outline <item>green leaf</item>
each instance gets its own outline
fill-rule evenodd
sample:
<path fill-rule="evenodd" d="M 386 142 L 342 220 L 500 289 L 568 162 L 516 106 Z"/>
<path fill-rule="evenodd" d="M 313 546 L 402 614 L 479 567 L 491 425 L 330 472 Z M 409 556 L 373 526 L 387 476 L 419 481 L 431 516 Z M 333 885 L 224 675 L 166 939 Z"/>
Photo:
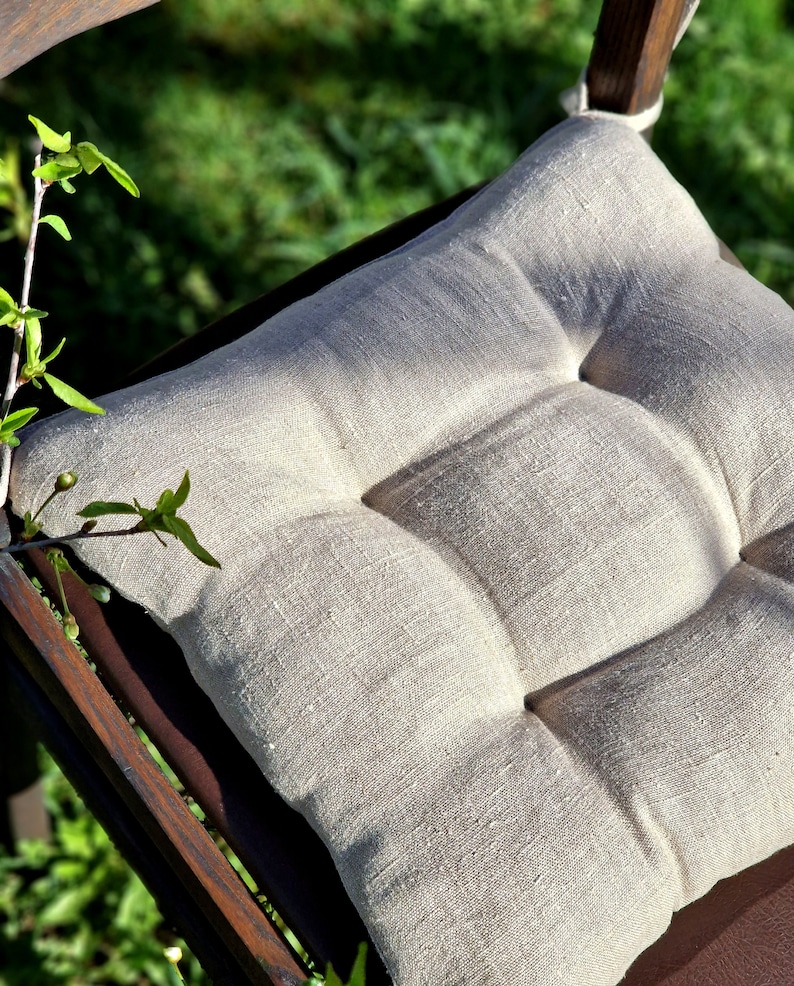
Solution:
<path fill-rule="evenodd" d="M 30 318 L 25 320 L 25 338 L 26 344 L 27 364 L 34 365 L 38 362 L 41 354 L 42 338 L 40 322 L 38 318 Z"/>
<path fill-rule="evenodd" d="M 221 568 L 220 563 L 199 544 L 192 530 L 186 521 L 171 514 L 167 514 L 162 517 L 162 528 L 180 540 L 187 549 L 196 557 L 205 564 L 212 567 Z"/>
<path fill-rule="evenodd" d="M 38 412 L 39 408 L 23 408 L 10 413 L 2 424 L 3 428 L 11 427 L 12 430 L 16 430 L 25 424 Z"/>
<path fill-rule="evenodd" d="M 21 313 L 21 318 L 26 321 L 33 319 L 37 320 L 44 317 L 47 317 L 49 313 L 45 311 L 29 307 L 25 311 Z"/>
<path fill-rule="evenodd" d="M 366 959 L 367 953 L 367 947 L 366 943 L 360 943 L 355 961 L 349 978 L 348 986 L 365 986 Z"/>
<path fill-rule="evenodd" d="M 0 325 L 13 324 L 17 323 L 23 318 L 23 314 L 12 296 L 4 289 L 0 288 Z"/>
<path fill-rule="evenodd" d="M 190 490 L 190 486 L 189 471 L 186 470 L 183 478 L 175 494 L 173 494 L 173 506 L 175 512 L 177 510 L 183 505 L 187 498 Z"/>
<path fill-rule="evenodd" d="M 5 325 L 17 325 L 22 319 L 22 311 L 14 305 L 10 306 L 0 302 L 0 326 Z"/>
<path fill-rule="evenodd" d="M 145 518 L 156 523 L 160 517 L 166 514 L 175 514 L 176 508 L 172 506 L 174 495 L 173 491 L 166 489 L 160 496 L 157 501 L 153 511 L 146 511 L 150 516 Z"/>
<path fill-rule="evenodd" d="M 126 171 L 110 159 L 103 160 L 107 172 L 130 194 L 136 198 L 140 198 L 140 192 L 136 184 Z"/>
<path fill-rule="evenodd" d="M 66 926 L 75 924 L 85 911 L 95 894 L 95 887 L 82 883 L 57 894 L 37 916 L 37 923 L 43 927 Z"/>
<path fill-rule="evenodd" d="M 126 171 L 116 162 L 103 153 L 93 144 L 89 142 L 80 142 L 74 149 L 80 162 L 88 173 L 92 173 L 101 163 L 105 167 L 109 174 L 127 191 L 136 198 L 141 196 L 138 187 Z"/>
<path fill-rule="evenodd" d="M 45 147 L 57 153 L 64 153 L 70 151 L 72 146 L 71 141 L 71 133 L 59 134 L 40 120 L 29 114 L 28 119 L 33 124 L 42 143 Z"/>
<path fill-rule="evenodd" d="M 62 179 L 59 183 L 61 188 L 68 194 L 74 194 L 76 190 L 74 186 L 66 179 Z"/>
<path fill-rule="evenodd" d="M 342 979 L 335 971 L 333 967 L 330 963 L 327 965 L 325 978 L 325 986 L 365 986 L 366 959 L 367 949 L 366 943 L 360 943 L 356 958 L 347 983 L 343 983 Z"/>
<path fill-rule="evenodd" d="M 0 287 L 0 304 L 9 307 L 17 307 L 16 303 L 13 297 L 4 289 Z"/>
<path fill-rule="evenodd" d="M 86 141 L 83 141 L 74 146 L 74 151 L 84 169 L 89 175 L 94 173 L 103 163 L 102 156 L 94 144 Z"/>
<path fill-rule="evenodd" d="M 153 512 L 154 515 L 174 514 L 185 502 L 189 493 L 190 487 L 189 473 L 187 470 L 176 493 L 168 489 L 163 492 L 158 499 Z"/>
<path fill-rule="evenodd" d="M 27 382 L 36 382 L 37 378 L 43 376 L 46 370 L 46 363 L 35 361 L 31 363 L 27 362 L 21 367 L 19 378 L 20 384 Z M 40 383 L 38 389 L 40 389 Z"/>
<path fill-rule="evenodd" d="M 53 160 L 33 170 L 32 175 L 44 181 L 51 182 L 62 181 L 70 179 L 80 174 L 83 169 L 79 163 L 75 166 L 64 166 Z"/>
<path fill-rule="evenodd" d="M 61 400 L 68 405 L 90 413 L 105 414 L 104 410 L 69 385 L 48 373 L 44 373 L 43 376 L 51 388 L 54 394 Z"/>
<path fill-rule="evenodd" d="M 114 514 L 133 514 L 137 515 L 139 512 L 133 505 L 123 502 L 101 501 L 93 501 L 77 512 L 77 516 L 88 518 L 92 518 Z"/>
<path fill-rule="evenodd" d="M 0 427 L 0 442 L 6 442 L 10 444 L 9 440 L 15 431 L 21 428 L 30 421 L 33 416 L 38 412 L 38 408 L 24 408 L 10 413 Z"/>
<path fill-rule="evenodd" d="M 68 168 L 82 167 L 78 158 L 75 154 L 69 152 L 65 153 L 57 154 L 54 159 L 55 162 L 63 167 Z"/>
<path fill-rule="evenodd" d="M 66 338 L 64 337 L 54 350 L 41 361 L 46 364 L 52 361 L 56 357 L 58 356 L 66 342 Z"/>
<path fill-rule="evenodd" d="M 59 216 L 50 214 L 39 218 L 39 223 L 44 223 L 50 225 L 64 240 L 69 241 L 73 238 L 64 220 Z"/>
<path fill-rule="evenodd" d="M 23 538 L 26 540 L 31 540 L 41 529 L 41 525 L 35 522 L 30 511 L 26 511 L 24 517 Z"/>
<path fill-rule="evenodd" d="M 158 499 L 153 512 L 156 515 L 175 514 L 178 509 L 186 500 L 190 487 L 189 477 L 187 471 L 176 494 L 171 489 L 165 489 Z"/>

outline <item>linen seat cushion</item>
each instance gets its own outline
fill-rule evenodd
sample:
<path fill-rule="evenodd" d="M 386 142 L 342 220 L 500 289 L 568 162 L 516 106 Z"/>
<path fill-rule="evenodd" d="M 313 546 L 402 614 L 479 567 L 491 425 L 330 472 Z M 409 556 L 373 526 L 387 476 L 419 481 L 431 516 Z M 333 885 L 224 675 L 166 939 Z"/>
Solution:
<path fill-rule="evenodd" d="M 717 240 L 691 200 L 640 137 L 618 121 L 582 116 L 545 134 L 504 176 L 427 234 L 286 310 L 243 339 L 186 368 L 105 398 L 105 419 L 67 413 L 26 431 L 11 481 L 15 510 L 39 503 L 63 468 L 80 473 L 79 492 L 57 498 L 43 516 L 50 535 L 75 529 L 74 511 L 89 499 L 136 497 L 146 505 L 190 468 L 194 489 L 182 513 L 224 568 L 207 570 L 174 545 L 163 551 L 147 536 L 81 543 L 82 559 L 175 635 L 195 676 L 276 787 L 321 833 L 398 986 L 521 983 L 613 986 L 640 952 L 665 931 L 673 913 L 728 876 L 794 842 L 794 313 L 780 298 L 719 257 Z"/>

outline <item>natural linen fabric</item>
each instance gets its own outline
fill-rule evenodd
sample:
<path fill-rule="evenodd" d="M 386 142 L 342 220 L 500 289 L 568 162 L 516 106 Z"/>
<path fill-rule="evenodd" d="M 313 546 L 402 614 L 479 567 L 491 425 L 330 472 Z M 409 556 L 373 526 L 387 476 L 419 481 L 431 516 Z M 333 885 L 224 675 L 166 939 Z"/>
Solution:
<path fill-rule="evenodd" d="M 162 549 L 149 536 L 86 543 L 78 552 L 125 595 L 137 600 L 178 639 L 193 672 L 276 787 L 320 831 L 398 986 L 613 986 L 639 952 L 665 931 L 672 913 L 724 878 L 794 842 L 794 314 L 781 299 L 720 258 L 714 236 L 693 203 L 639 136 L 617 121 L 578 118 L 543 136 L 505 175 L 421 238 L 286 310 L 237 343 L 177 372 L 105 398 L 106 419 L 67 413 L 25 434 L 12 477 L 15 510 L 39 503 L 62 468 L 80 473 L 79 493 L 58 498 L 45 514 L 48 534 L 74 530 L 77 499 L 137 497 L 145 504 L 190 469 L 194 487 L 184 515 L 224 568 L 202 568 L 177 545 Z"/>

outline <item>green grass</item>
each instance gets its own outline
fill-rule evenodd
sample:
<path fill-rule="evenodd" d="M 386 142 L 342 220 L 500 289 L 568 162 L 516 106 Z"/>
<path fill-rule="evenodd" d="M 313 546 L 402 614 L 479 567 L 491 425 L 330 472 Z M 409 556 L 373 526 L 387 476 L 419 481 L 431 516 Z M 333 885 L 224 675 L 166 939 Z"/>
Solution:
<path fill-rule="evenodd" d="M 135 875 L 48 754 L 40 750 L 45 805 L 53 823 L 52 842 L 21 841 L 12 854 L 0 847 L 0 986 L 181 986 L 210 986 L 210 981 L 185 943 L 162 918 L 151 895 Z M 299 942 L 268 903 L 234 853 L 219 839 L 218 844 L 237 872 L 310 969 L 314 968 Z M 329 968 L 324 976 L 315 970 L 306 986 L 364 986 L 365 945 L 361 947 L 348 984 Z M 185 794 L 176 776 L 144 734 L 140 734 L 154 759 L 177 790 Z M 165 950 L 177 946 L 182 954 L 178 975 L 165 957 Z M 191 809 L 202 823 L 206 816 L 197 804 L 187 799 Z"/>
<path fill-rule="evenodd" d="M 57 205 L 75 232 L 74 244 L 61 244 L 53 235 L 42 252 L 36 304 L 52 312 L 51 331 L 70 335 L 70 346 L 61 358 L 62 376 L 93 393 L 170 342 L 281 282 L 361 236 L 450 193 L 499 172 L 531 141 L 561 118 L 556 95 L 574 81 L 588 53 L 599 7 L 583 0 L 453 0 L 165 0 L 159 5 L 66 43 L 11 76 L 0 93 L 0 134 L 28 141 L 27 112 L 95 141 L 128 168 L 143 190 L 142 202 L 126 201 L 102 178 Z M 790 300 L 794 299 L 794 162 L 790 108 L 794 103 L 794 33 L 784 0 L 709 0 L 676 54 L 654 146 L 751 271 Z M 20 270 L 16 243 L 0 244 L 1 279 L 15 285 Z M 97 382 L 80 360 L 88 338 L 104 374 Z"/>
<path fill-rule="evenodd" d="M 132 202 L 101 177 L 50 208 L 63 213 L 76 237 L 68 246 L 51 234 L 41 253 L 34 304 L 52 312 L 50 333 L 70 336 L 59 374 L 94 396 L 131 366 L 374 229 L 503 169 L 529 143 L 561 118 L 556 95 L 575 80 L 588 54 L 599 5 L 575 0 L 165 0 L 158 6 L 63 44 L 10 77 L 0 89 L 0 146 L 29 148 L 28 112 L 99 145 L 128 168 L 142 189 L 141 203 Z M 723 238 L 756 276 L 794 303 L 794 72 L 794 13 L 786 0 L 706 0 L 675 56 L 653 145 Z M 54 847 L 28 847 L 18 860 L 2 859 L 3 984 L 165 983 L 160 920 L 149 899 L 50 766 L 49 796 L 57 825 Z M 14 290 L 20 276 L 19 244 L 13 239 L 0 245 L 0 283 Z M 80 355 L 89 344 L 101 377 L 95 379 Z M 188 962 L 184 972 L 199 984 L 201 974 Z"/>
<path fill-rule="evenodd" d="M 21 842 L 15 855 L 0 852 L 0 986 L 178 986 L 178 979 L 163 954 L 165 947 L 180 944 L 186 957 L 179 966 L 189 986 L 209 986 L 209 981 L 183 944 L 162 920 L 149 893 L 127 865 L 48 756 L 42 759 L 46 804 L 54 823 L 53 843 Z"/>
<path fill-rule="evenodd" d="M 731 4 L 720 1 L 705 4 L 674 57 L 674 67 L 665 90 L 667 108 L 657 129 L 654 145 L 675 176 L 686 186 L 718 234 L 731 246 L 752 273 L 794 305 L 794 125 L 790 108 L 794 105 L 794 18 L 791 6 L 777 0 Z"/>

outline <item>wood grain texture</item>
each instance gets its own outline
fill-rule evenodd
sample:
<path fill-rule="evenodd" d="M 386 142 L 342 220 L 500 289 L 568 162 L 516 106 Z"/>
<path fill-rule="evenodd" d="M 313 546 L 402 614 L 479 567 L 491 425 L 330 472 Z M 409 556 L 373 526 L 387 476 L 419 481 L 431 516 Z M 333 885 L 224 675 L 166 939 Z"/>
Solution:
<path fill-rule="evenodd" d="M 70 37 L 154 4 L 158 0 L 1 0 L 0 5 L 0 36 L 3 40 L 0 56 L 0 78 L 6 76 L 27 62 Z"/>
<path fill-rule="evenodd" d="M 621 113 L 635 114 L 654 105 L 660 95 L 680 24 L 687 6 L 686 0 L 607 0 L 603 4 L 588 68 L 589 103 L 591 108 Z"/>
<path fill-rule="evenodd" d="M 202 961 L 203 929 L 210 928 L 228 957 L 217 981 L 262 986 L 293 986 L 302 981 L 303 972 L 214 842 L 158 768 L 132 727 L 77 649 L 67 641 L 49 610 L 11 556 L 1 555 L 0 560 L 0 635 L 16 659 L 37 688 L 37 712 L 58 720 L 50 723 L 50 733 L 77 751 L 75 757 L 96 773 L 96 783 L 104 803 L 122 805 L 123 823 L 144 845 L 149 864 L 154 864 L 197 908 L 200 925 L 197 935 L 184 927 L 185 936 Z M 217 960 L 212 954 L 209 967 Z"/>

